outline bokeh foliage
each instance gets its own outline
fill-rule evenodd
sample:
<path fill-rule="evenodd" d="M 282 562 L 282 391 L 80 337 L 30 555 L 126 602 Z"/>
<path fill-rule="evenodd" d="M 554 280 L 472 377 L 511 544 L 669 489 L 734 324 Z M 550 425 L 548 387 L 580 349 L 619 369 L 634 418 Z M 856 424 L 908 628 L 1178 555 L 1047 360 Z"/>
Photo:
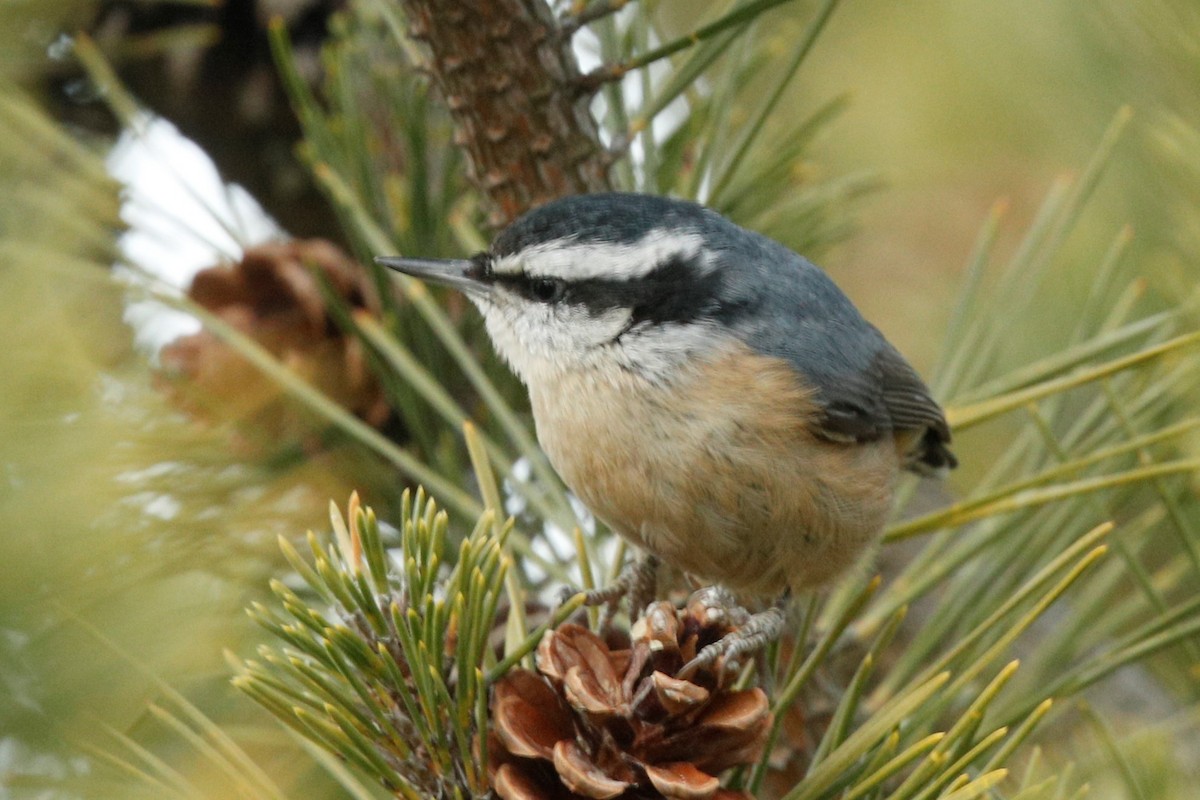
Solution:
<path fill-rule="evenodd" d="M 1168 152 L 1172 184 L 1194 192 L 1196 129 L 1185 113 L 1116 112 L 1115 120 L 1078 176 L 1054 182 L 1028 223 L 1008 221 L 999 207 L 984 222 L 933 381 L 948 406 L 965 466 L 945 510 L 930 510 L 916 487 L 881 556 L 887 579 L 879 586 L 865 576 L 806 609 L 800 624 L 816 644 L 808 659 L 777 658 L 777 702 L 798 698 L 840 657 L 854 664 L 832 672 L 847 684 L 799 797 L 1071 797 L 1088 781 L 1104 796 L 1186 797 L 1195 778 L 1197 632 L 1200 539 L 1195 498 L 1195 328 L 1188 276 L 1195 276 L 1196 244 L 1175 193 L 1157 197 L 1123 154 L 1158 164 L 1152 144 Z M 66 137 L 19 95 L 5 94 L 2 174 L 15 199 L 4 206 L 5 302 L 19 323 L 8 384 L 6 452 L 23 480 L 1 511 L 21 566 L 4 603 L 12 679 L 6 717 L 34 748 L 7 757 L 14 772 L 45 772 L 33 787 L 60 786 L 61 774 L 95 769 L 69 760 L 31 769 L 37 749 L 65 737 L 123 768 L 74 784 L 89 795 L 311 796 L 314 784 L 372 797 L 374 784 L 310 748 L 313 760 L 294 768 L 296 741 L 223 694 L 218 650 L 254 637 L 231 612 L 287 568 L 271 555 L 276 533 L 292 540 L 355 475 L 397 468 L 429 488 L 462 532 L 506 501 L 489 470 L 506 478 L 520 515 L 505 542 L 514 556 L 512 600 L 543 587 L 600 582 L 615 569 L 606 537 L 577 537 L 580 561 L 552 533 L 583 523 L 532 443 L 518 386 L 488 352 L 471 312 L 406 280 L 395 295 L 376 273 L 387 304 L 382 319 L 341 317 L 367 345 L 412 438 L 401 447 L 339 413 L 231 330 L 222 333 L 345 443 L 316 467 L 265 467 L 230 459 L 218 438 L 197 432 L 163 406 L 119 326 L 121 293 L 102 272 L 115 255 L 116 195 L 94 151 Z M 864 174 L 821 175 L 812 147 L 844 124 L 842 99 L 796 98 L 792 72 L 820 62 L 830 4 L 790 4 L 757 22 L 728 28 L 606 89 L 596 110 L 610 139 L 631 149 L 613 172 L 621 186 L 697 197 L 811 255 L 850 235 L 848 203 L 873 184 Z M 287 38 L 276 32 L 276 54 L 305 129 L 302 154 L 331 199 L 360 259 L 381 252 L 457 254 L 482 246 L 485 236 L 443 113 L 415 73 L 392 5 L 365 1 L 338 19 L 324 55 L 325 81 L 315 93 L 292 68 Z M 627 62 L 685 35 L 695 23 L 672 20 L 668 3 L 660 20 L 640 6 L 592 24 L 586 34 L 604 62 Z M 1110 202 L 1112 181 L 1135 187 L 1181 222 L 1168 243 L 1147 246 L 1121 223 L 1146 212 Z M 182 481 L 195 496 L 169 524 L 144 520 L 154 493 L 178 499 Z M 404 521 L 398 479 L 373 488 L 384 517 Z M 87 467 L 71 487 L 58 480 L 55 447 Z M 283 594 L 291 612 L 322 601 L 292 579 Z M 171 620 L 186 620 L 192 642 L 159 643 Z M 200 708 L 152 675 L 181 675 Z M 92 75 L 104 93 L 119 94 L 93 52 Z M 1197 64 L 1174 37 L 1173 64 Z M 847 7 L 834 22 L 872 27 Z M 147 291 L 177 305 L 190 306 L 153 285 Z M 737 778 L 752 786 L 766 774 L 759 769 Z M 462 433 L 466 419 L 480 425 L 473 441 Z M 1169 24 L 1143 18 L 1148 30 L 1171 31 Z M 353 762 L 368 776 L 381 765 Z M 141 476 L 136 467 L 172 466 Z"/>

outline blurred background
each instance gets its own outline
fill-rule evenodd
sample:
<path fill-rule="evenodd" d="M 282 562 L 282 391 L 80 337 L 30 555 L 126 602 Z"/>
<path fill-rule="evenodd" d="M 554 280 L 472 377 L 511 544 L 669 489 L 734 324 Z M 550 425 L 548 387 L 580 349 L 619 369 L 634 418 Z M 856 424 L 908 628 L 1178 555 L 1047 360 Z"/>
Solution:
<path fill-rule="evenodd" d="M 344 796 L 336 775 L 229 685 L 225 651 L 248 655 L 263 637 L 241 610 L 269 595 L 267 580 L 285 569 L 275 539 L 328 528 L 328 503 L 356 489 L 381 510 L 393 507 L 404 479 L 388 463 L 349 440 L 314 441 L 302 418 L 245 421 L 274 411 L 271 397 L 250 408 L 197 410 L 165 387 L 163 343 L 198 326 L 147 302 L 127 270 L 95 267 L 133 260 L 169 284 L 184 289 L 196 272 L 278 232 L 347 243 L 339 219 L 294 153 L 301 132 L 272 62 L 264 20 L 283 14 L 305 79 L 316 84 L 322 43 L 338 2 L 115 3 L 8 0 L 0 10 L 0 182 L 0 314 L 8 340 L 0 349 L 0 797 L 156 797 L 176 793 L 219 798 L 249 791 L 217 767 L 209 751 L 222 748 L 189 713 L 193 703 L 234 735 L 283 796 Z M 1193 287 L 1200 261 L 1200 6 L 1188 0 L 849 1 L 839 7 L 780 108 L 805 114 L 843 95 L 846 109 L 819 133 L 795 170 L 805 180 L 855 179 L 836 226 L 810 253 L 926 375 L 935 363 L 977 235 L 997 201 L 1005 203 L 997 251 L 1011 254 L 1058 175 L 1081 170 L 1122 106 L 1133 115 L 1102 183 L 1058 261 L 998 357 L 1012 366 L 1026 362 L 1072 326 L 1113 235 L 1130 225 L 1129 255 L 1149 294 L 1168 306 Z M 87 30 L 134 97 L 179 129 L 159 128 L 134 149 L 70 48 L 67 37 Z M 1187 797 L 1200 756 L 1195 710 L 1177 738 L 1159 731 L 1135 752 L 1144 797 Z M 1048 757 L 1077 763 L 1076 779 L 1100 797 L 1130 797 L 1121 770 L 1093 737 L 1072 733 Z M 1132 687 L 1129 716 L 1109 719 L 1119 736 L 1136 736 L 1142 719 L 1175 712 L 1174 697 Z M 785 53 L 811 14 L 811 4 L 793 3 L 778 11 L 761 47 Z M 150 785 L 121 759 L 144 747 L 178 774 L 178 785 Z M 681 33 L 693 24 L 693 3 L 663 1 L 653 5 L 662 31 Z M 976 442 L 958 480 L 969 480 L 999 443 Z"/>

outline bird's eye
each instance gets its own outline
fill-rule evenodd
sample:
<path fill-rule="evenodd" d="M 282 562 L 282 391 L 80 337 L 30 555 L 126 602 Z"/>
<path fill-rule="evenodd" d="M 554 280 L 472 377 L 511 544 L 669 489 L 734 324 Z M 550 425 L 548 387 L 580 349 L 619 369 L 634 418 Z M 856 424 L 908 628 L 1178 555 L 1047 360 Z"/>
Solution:
<path fill-rule="evenodd" d="M 530 290 L 531 296 L 539 302 L 550 303 L 560 300 L 564 294 L 565 286 L 561 280 L 546 278 L 534 279 L 530 284 Z"/>

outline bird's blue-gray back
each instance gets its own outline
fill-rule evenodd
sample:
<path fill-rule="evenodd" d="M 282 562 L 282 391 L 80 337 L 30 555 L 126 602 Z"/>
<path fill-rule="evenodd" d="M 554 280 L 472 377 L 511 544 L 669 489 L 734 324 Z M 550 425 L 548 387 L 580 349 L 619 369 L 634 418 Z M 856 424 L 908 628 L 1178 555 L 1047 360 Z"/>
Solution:
<path fill-rule="evenodd" d="M 754 306 L 754 313 L 736 315 L 733 330 L 758 352 L 788 360 L 814 385 L 825 416 L 821 421 L 822 432 L 834 439 L 872 440 L 890 431 L 932 429 L 942 441 L 949 437 L 942 414 L 920 377 L 874 326 L 867 322 L 840 289 L 815 265 L 769 238 L 738 228 L 739 236 L 721 237 L 734 245 L 717 253 L 727 303 Z"/>

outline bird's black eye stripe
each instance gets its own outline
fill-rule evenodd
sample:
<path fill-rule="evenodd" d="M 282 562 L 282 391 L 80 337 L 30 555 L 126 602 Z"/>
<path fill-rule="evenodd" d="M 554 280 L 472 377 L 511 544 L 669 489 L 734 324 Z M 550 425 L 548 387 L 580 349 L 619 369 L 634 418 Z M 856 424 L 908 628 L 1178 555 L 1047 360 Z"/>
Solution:
<path fill-rule="evenodd" d="M 568 281 L 550 276 L 530 276 L 522 274 L 492 274 L 489 278 L 529 300 L 546 304 L 564 303 L 579 307 L 594 315 L 599 315 L 618 308 L 631 309 L 631 325 L 685 323 L 704 318 L 731 318 L 741 311 L 737 305 L 724 306 L 719 300 L 722 277 L 716 270 L 701 270 L 686 258 L 676 257 L 666 260 L 644 275 L 626 279 L 590 278 Z"/>
<path fill-rule="evenodd" d="M 536 278 L 528 281 L 527 286 L 529 294 L 535 300 L 545 303 L 552 303 L 561 300 L 565 292 L 565 284 L 562 280 L 550 278 Z"/>
<path fill-rule="evenodd" d="M 563 300 L 567 293 L 567 283 L 560 278 L 532 276 L 513 274 L 492 274 L 490 278 L 511 290 L 529 299 L 543 303 L 554 303 Z"/>

